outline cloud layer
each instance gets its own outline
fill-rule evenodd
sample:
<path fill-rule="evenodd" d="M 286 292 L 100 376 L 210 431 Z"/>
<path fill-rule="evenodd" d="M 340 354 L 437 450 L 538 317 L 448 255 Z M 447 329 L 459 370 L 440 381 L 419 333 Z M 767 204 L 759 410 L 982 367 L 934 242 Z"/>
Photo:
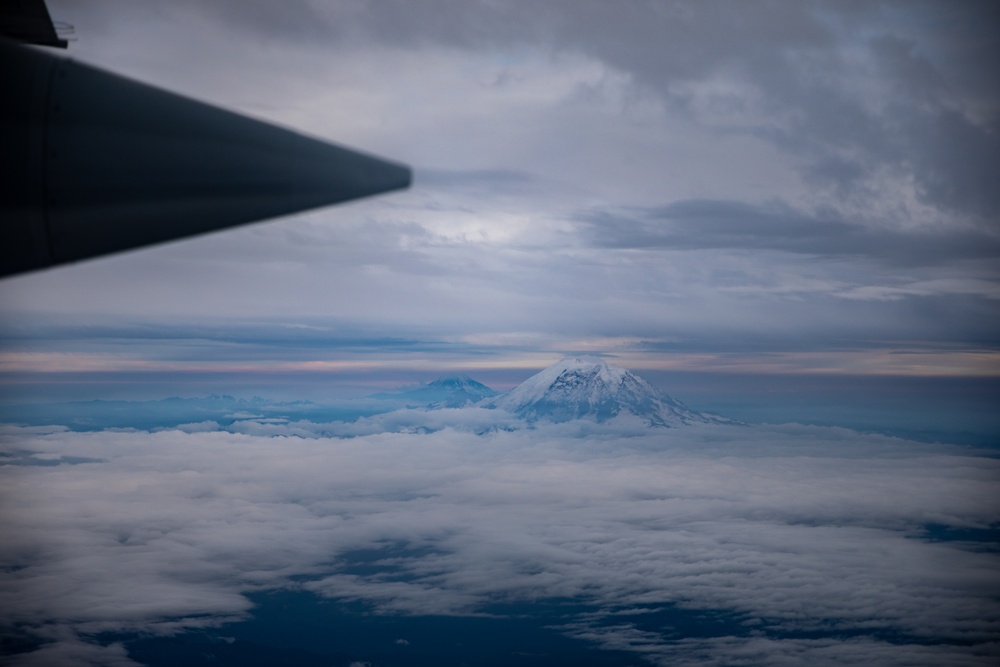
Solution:
<path fill-rule="evenodd" d="M 566 621 L 559 631 L 643 656 L 654 664 L 901 664 L 988 664 L 997 657 L 997 553 L 987 542 L 968 541 L 997 522 L 998 461 L 973 449 L 923 445 L 832 428 L 708 426 L 640 433 L 573 424 L 474 435 L 480 420 L 475 411 L 448 410 L 440 417 L 452 425 L 432 433 L 376 432 L 346 439 L 321 437 L 322 426 L 260 424 L 261 435 L 194 431 L 76 433 L 7 427 L 2 509 L 4 574 L 0 581 L 3 624 L 25 626 L 52 643 L 12 664 L 39 664 L 63 654 L 125 664 L 121 646 L 88 645 L 87 633 L 117 630 L 162 633 L 214 624 L 253 613 L 246 593 L 282 588 L 310 591 L 325 597 L 362 601 L 379 613 L 468 615 L 494 604 L 572 598 L 591 610 Z M 665 606 L 726 616 L 731 625 L 702 637 L 680 637 L 654 620 Z M 364 570 L 352 558 L 360 551 L 369 555 Z"/>
<path fill-rule="evenodd" d="M 217 330 L 224 341 L 233 329 L 304 325 L 328 330 L 331 348 L 299 352 L 308 361 L 324 363 L 355 351 L 349 340 L 366 339 L 378 350 L 368 363 L 415 361 L 434 351 L 455 365 L 489 361 L 537 368 L 565 354 L 586 349 L 625 352 L 633 340 L 672 340 L 698 351 L 722 341 L 737 353 L 750 338 L 773 354 L 790 345 L 855 354 L 854 367 L 893 373 L 866 352 L 935 347 L 949 352 L 921 365 L 929 373 L 972 372 L 959 355 L 985 350 L 997 364 L 999 179 L 996 12 L 992 4 L 775 2 L 760 4 L 661 2 L 621 6 L 598 2 L 497 3 L 442 0 L 421 3 L 295 2 L 277 10 L 264 2 L 173 3 L 170 12 L 133 2 L 53 2 L 53 15 L 77 26 L 74 57 L 276 122 L 414 164 L 417 181 L 407 193 L 5 282 L 0 287 L 0 308 L 34 343 L 7 340 L 5 360 L 37 349 L 64 356 L 62 364 L 113 367 L 131 352 L 143 360 L 205 353 Z M 97 323 L 136 335 L 138 340 L 91 358 L 45 335 L 52 318 L 76 333 Z M 160 343 L 139 332 L 185 328 L 185 335 Z M 224 365 L 234 348 L 223 343 L 210 350 Z M 647 349 L 635 361 L 651 365 L 664 356 Z M 843 369 L 844 361 L 816 361 L 825 371 Z"/>

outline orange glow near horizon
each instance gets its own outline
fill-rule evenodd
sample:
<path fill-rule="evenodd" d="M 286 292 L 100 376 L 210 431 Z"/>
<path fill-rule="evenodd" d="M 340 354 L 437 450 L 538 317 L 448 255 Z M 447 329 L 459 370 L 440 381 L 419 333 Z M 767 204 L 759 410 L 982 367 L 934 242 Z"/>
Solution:
<path fill-rule="evenodd" d="M 122 373 L 193 372 L 231 374 L 307 373 L 348 374 L 392 371 L 428 373 L 463 373 L 473 375 L 477 372 L 516 371 L 533 372 L 556 362 L 565 355 L 554 351 L 534 353 L 512 353 L 485 358 L 445 353 L 427 356 L 403 353 L 381 355 L 376 361 L 373 356 L 335 359 L 328 358 L 297 361 L 277 359 L 219 361 L 203 360 L 161 360 L 139 359 L 126 353 L 54 352 L 0 352 L 0 373 Z M 980 349 L 950 350 L 914 350 L 876 349 L 872 350 L 844 351 L 745 353 L 651 353 L 623 350 L 604 357 L 611 363 L 640 372 L 644 370 L 734 374 L 799 375 L 914 376 L 1000 377 L 1000 352 Z"/>

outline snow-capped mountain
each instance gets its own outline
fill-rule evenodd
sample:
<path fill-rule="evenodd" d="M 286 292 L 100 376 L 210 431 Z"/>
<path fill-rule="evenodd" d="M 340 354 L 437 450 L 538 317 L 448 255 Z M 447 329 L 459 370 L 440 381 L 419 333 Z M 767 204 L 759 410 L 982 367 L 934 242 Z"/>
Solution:
<path fill-rule="evenodd" d="M 445 376 L 437 379 L 425 385 L 389 393 L 376 394 L 372 398 L 401 401 L 411 407 L 452 408 L 463 407 L 474 404 L 486 399 L 497 396 L 497 392 L 489 387 L 467 376 Z"/>
<path fill-rule="evenodd" d="M 586 419 L 599 422 L 618 421 L 640 421 L 649 426 L 669 427 L 693 423 L 719 423 L 729 420 L 693 411 L 626 369 L 608 364 L 599 358 L 584 357 L 565 359 L 529 378 L 509 392 L 483 403 L 483 407 L 500 408 L 529 421 L 567 421 L 577 419 Z"/>

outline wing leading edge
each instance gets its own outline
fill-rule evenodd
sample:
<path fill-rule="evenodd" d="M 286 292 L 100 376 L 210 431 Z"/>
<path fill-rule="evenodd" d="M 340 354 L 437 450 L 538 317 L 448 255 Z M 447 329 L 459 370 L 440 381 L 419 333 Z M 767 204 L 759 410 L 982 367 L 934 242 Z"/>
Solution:
<path fill-rule="evenodd" d="M 0 40 L 0 135 L 2 175 L 0 179 L 0 277 L 199 234 L 408 187 L 412 176 L 408 167 L 293 132 L 30 47 Z"/>

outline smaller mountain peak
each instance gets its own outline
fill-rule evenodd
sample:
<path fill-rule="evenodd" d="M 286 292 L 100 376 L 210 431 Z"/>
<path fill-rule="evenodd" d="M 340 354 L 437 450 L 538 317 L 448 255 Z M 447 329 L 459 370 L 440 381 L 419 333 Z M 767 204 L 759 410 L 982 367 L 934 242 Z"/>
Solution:
<path fill-rule="evenodd" d="M 470 377 L 466 375 L 446 375 L 438 378 L 428 383 L 427 386 L 438 387 L 454 387 L 477 386 L 485 386 Z"/>
<path fill-rule="evenodd" d="M 375 394 L 374 398 L 402 401 L 412 407 L 463 407 L 496 396 L 498 392 L 466 375 L 448 375 L 436 379 L 428 383 L 413 388 Z"/>

